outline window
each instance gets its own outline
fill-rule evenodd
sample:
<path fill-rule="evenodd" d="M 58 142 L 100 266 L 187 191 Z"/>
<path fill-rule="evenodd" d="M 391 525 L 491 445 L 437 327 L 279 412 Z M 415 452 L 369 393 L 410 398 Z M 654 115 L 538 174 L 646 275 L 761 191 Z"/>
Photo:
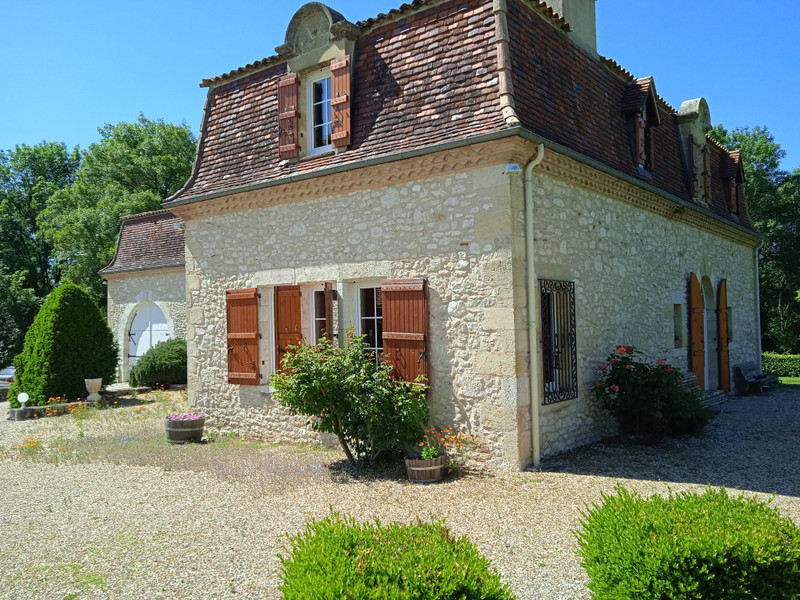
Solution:
<path fill-rule="evenodd" d="M 685 346 L 684 338 L 684 323 L 685 319 L 684 314 L 684 304 L 673 304 L 673 316 L 674 338 L 674 348 L 680 348 Z"/>
<path fill-rule="evenodd" d="M 367 349 L 375 353 L 376 357 L 383 351 L 383 316 L 382 291 L 380 287 L 370 287 L 359 289 L 359 333 L 365 336 L 365 340 L 367 344 Z"/>
<path fill-rule="evenodd" d="M 311 155 L 330 150 L 331 146 L 332 122 L 331 99 L 331 78 L 329 73 L 308 79 L 308 128 L 309 146 L 307 154 Z"/>
<path fill-rule="evenodd" d="M 550 404 L 578 397 L 574 282 L 547 280 L 540 280 L 542 341 L 544 404 Z"/>

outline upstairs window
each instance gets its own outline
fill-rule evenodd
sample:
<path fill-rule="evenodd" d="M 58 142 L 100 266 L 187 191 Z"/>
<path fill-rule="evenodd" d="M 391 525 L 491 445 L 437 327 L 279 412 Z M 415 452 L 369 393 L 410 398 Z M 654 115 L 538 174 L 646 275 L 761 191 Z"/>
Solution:
<path fill-rule="evenodd" d="M 654 171 L 655 139 L 654 133 L 655 129 L 660 123 L 660 116 L 658 106 L 658 99 L 655 89 L 655 85 L 652 77 L 631 80 L 626 86 L 622 102 L 622 111 L 628 115 L 630 130 L 633 134 L 632 148 L 638 170 L 647 176 Z"/>
<path fill-rule="evenodd" d="M 323 74 L 308 80 L 308 132 L 309 146 L 307 154 L 312 155 L 331 150 L 332 119 L 331 102 L 331 79 L 330 74 Z"/>

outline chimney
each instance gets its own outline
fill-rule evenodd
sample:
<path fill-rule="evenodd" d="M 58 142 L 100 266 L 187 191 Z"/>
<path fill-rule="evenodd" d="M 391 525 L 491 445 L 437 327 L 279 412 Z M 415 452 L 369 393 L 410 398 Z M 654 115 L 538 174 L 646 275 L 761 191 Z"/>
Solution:
<path fill-rule="evenodd" d="M 595 0 L 545 0 L 548 5 L 557 13 L 566 20 L 570 27 L 570 38 L 593 55 L 597 55 L 595 9 Z"/>

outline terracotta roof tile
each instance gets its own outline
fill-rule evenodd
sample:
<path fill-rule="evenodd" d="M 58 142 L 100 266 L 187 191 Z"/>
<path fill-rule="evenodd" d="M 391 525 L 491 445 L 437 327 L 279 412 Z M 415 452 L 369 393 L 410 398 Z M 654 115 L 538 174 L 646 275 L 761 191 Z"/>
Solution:
<path fill-rule="evenodd" d="M 105 274 L 134 270 L 141 270 L 185 265 L 184 232 L 181 219 L 167 210 L 162 210 L 123 217 L 115 256 L 109 265 L 99 272 Z"/>

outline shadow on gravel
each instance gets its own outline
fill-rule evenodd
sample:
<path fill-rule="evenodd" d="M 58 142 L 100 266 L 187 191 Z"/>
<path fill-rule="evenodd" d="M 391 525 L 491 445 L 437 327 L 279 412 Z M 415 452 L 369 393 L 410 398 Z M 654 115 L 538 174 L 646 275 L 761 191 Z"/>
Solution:
<path fill-rule="evenodd" d="M 800 386 L 779 385 L 766 396 L 734 397 L 713 409 L 713 417 L 702 435 L 672 438 L 653 446 L 641 446 L 630 439 L 617 437 L 544 460 L 541 470 L 631 479 L 707 484 L 742 490 L 800 497 Z"/>

